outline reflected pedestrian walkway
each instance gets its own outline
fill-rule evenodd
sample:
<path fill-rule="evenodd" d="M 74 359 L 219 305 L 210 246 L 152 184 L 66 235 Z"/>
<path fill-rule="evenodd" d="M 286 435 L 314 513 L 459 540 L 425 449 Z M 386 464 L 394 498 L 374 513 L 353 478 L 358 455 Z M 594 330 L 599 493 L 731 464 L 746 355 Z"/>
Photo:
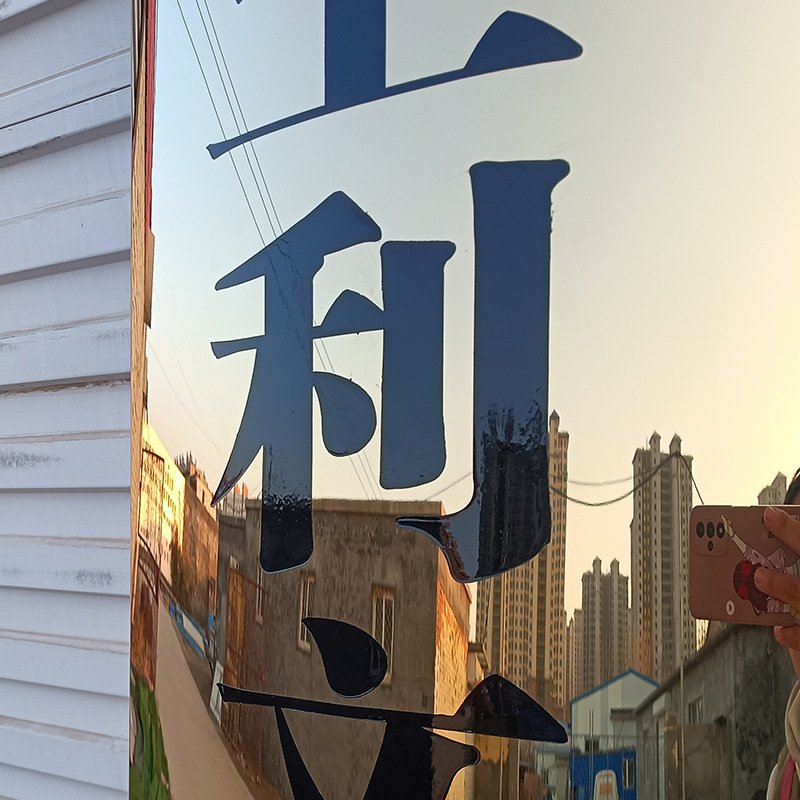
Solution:
<path fill-rule="evenodd" d="M 159 606 L 157 692 L 165 748 L 168 761 L 172 800 L 201 800 L 205 798 L 224 798 L 228 800 L 254 800 L 253 796 L 236 769 L 207 709 L 206 703 L 199 693 L 181 648 L 180 635 L 163 603 Z"/>

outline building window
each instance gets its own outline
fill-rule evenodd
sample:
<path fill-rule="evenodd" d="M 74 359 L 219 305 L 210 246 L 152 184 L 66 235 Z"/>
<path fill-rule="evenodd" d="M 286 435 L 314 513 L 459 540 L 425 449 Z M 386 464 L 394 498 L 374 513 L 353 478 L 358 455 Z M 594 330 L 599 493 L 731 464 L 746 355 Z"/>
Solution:
<path fill-rule="evenodd" d="M 688 710 L 688 724 L 698 724 L 702 721 L 703 705 L 702 696 L 689 703 Z"/>
<path fill-rule="evenodd" d="M 313 615 L 315 580 L 315 574 L 312 572 L 302 572 L 300 576 L 300 594 L 298 628 L 298 646 L 303 650 L 310 652 L 311 646 L 311 636 L 307 629 L 302 623 L 302 619 Z"/>
<path fill-rule="evenodd" d="M 635 778 L 634 759 L 623 759 L 622 770 L 622 780 L 624 789 L 630 789 L 634 787 L 635 783 Z"/>
<path fill-rule="evenodd" d="M 393 659 L 393 640 L 395 609 L 395 603 L 394 590 L 384 587 L 373 587 L 373 636 L 381 645 L 386 653 L 387 659 L 387 668 L 386 679 L 391 678 Z"/>

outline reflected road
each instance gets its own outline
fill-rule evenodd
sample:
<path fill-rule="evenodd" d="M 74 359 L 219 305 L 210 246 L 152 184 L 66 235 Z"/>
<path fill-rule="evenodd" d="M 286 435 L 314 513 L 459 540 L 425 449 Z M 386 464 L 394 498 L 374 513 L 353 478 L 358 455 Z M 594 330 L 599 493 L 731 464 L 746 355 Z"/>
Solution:
<path fill-rule="evenodd" d="M 223 798 L 227 800 L 254 800 L 252 795 L 233 764 L 207 708 L 207 701 L 201 698 L 182 651 L 178 632 L 165 606 L 161 604 L 159 610 L 157 686 L 157 694 L 169 771 L 172 800 L 203 800 L 207 798 Z"/>

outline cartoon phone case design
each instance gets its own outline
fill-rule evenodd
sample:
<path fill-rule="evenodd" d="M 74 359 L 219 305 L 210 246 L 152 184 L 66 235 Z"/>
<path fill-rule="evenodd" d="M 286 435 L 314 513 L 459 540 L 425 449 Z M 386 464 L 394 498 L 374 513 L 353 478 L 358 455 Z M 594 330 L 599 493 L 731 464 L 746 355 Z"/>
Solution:
<path fill-rule="evenodd" d="M 697 506 L 690 514 L 689 581 L 689 607 L 694 618 L 751 624 L 780 625 L 800 623 L 800 610 L 796 617 L 788 605 L 763 593 L 754 585 L 754 573 L 760 567 L 800 577 L 800 557 L 784 543 L 767 530 L 763 521 L 764 506 L 739 507 L 725 506 Z M 784 507 L 788 513 L 798 516 L 798 507 Z"/>

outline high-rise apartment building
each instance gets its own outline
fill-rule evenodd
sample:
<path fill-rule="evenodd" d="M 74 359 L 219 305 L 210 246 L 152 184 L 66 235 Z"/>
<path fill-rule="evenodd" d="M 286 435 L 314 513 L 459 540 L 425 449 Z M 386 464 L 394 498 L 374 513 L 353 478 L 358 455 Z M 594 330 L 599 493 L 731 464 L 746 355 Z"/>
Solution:
<path fill-rule="evenodd" d="M 787 487 L 787 478 L 779 471 L 770 485 L 763 488 L 758 495 L 758 505 L 778 505 L 783 504 L 786 495 Z"/>
<path fill-rule="evenodd" d="M 584 679 L 584 654 L 583 645 L 584 641 L 583 628 L 583 610 L 575 609 L 573 615 L 567 627 L 566 645 L 567 659 L 567 669 L 566 696 L 567 704 L 575 697 L 583 693 Z"/>
<path fill-rule="evenodd" d="M 601 559 L 595 558 L 591 569 L 582 575 L 582 608 L 575 610 L 569 629 L 568 699 L 572 699 L 596 687 L 628 669 L 629 637 L 628 578 L 620 574 L 618 561 L 614 559 L 611 563 L 609 573 L 603 573 Z"/>
<path fill-rule="evenodd" d="M 650 439 L 648 448 L 637 449 L 633 461 L 634 498 L 631 531 L 631 619 L 632 667 L 641 673 L 661 682 L 687 657 L 696 650 L 696 623 L 689 611 L 688 596 L 688 570 L 689 518 L 692 502 L 691 457 L 681 454 L 681 440 L 676 434 L 671 441 L 668 453 L 661 453 L 661 437 L 655 432 Z"/>
<path fill-rule="evenodd" d="M 566 614 L 564 607 L 565 556 L 566 548 L 566 504 L 568 433 L 559 430 L 560 417 L 554 411 L 549 418 L 549 474 L 551 509 L 551 541 L 535 558 L 515 569 L 478 584 L 476 622 L 478 640 L 484 642 L 490 671 L 499 673 L 530 693 L 547 709 L 557 715 L 563 714 L 566 699 Z"/>

